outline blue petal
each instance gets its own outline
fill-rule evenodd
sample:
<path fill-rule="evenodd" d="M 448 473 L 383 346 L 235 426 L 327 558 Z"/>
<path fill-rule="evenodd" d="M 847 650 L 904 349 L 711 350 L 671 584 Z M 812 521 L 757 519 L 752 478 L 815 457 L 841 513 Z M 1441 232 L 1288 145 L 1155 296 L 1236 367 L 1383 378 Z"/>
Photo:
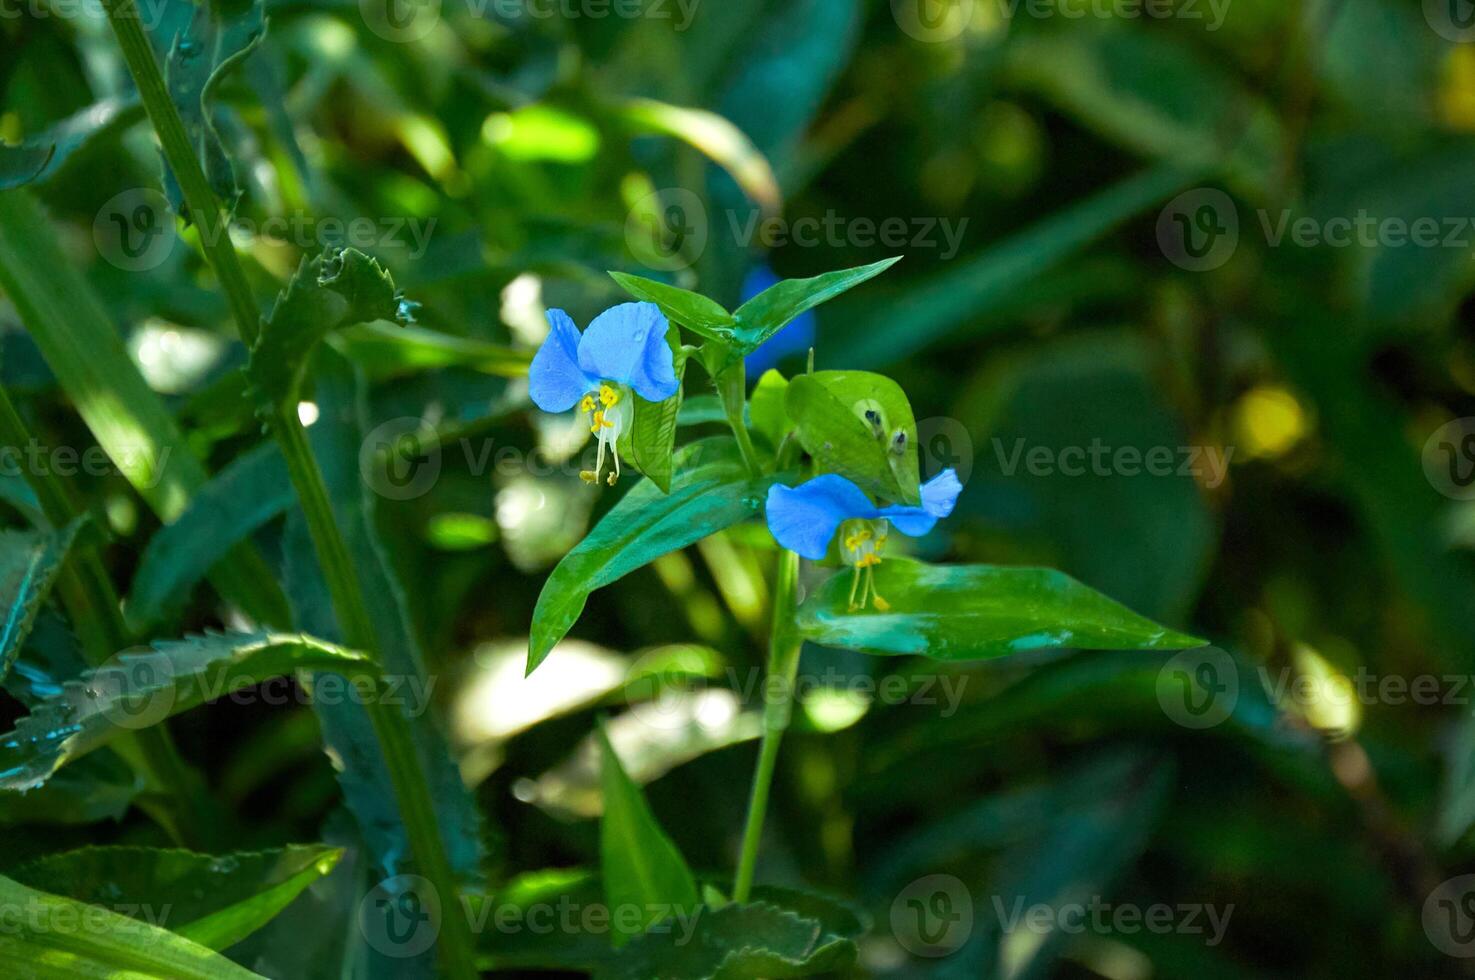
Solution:
<path fill-rule="evenodd" d="M 755 378 L 790 355 L 806 351 L 814 345 L 816 333 L 816 319 L 813 311 L 806 311 L 795 318 L 745 358 L 746 369 L 750 378 Z M 752 268 L 742 286 L 741 299 L 744 303 L 782 280 L 766 265 L 757 265 Z"/>
<path fill-rule="evenodd" d="M 939 518 L 946 518 L 952 513 L 956 501 L 962 490 L 962 485 L 954 469 L 948 467 L 921 487 L 921 499 L 923 509 L 933 516 Z"/>
<path fill-rule="evenodd" d="M 768 492 L 766 515 L 769 528 L 780 545 L 812 560 L 823 559 L 840 524 L 849 518 L 872 518 L 878 515 L 877 509 L 860 489 L 849 480 L 837 474 L 824 474 L 794 488 L 773 485 Z"/>
<path fill-rule="evenodd" d="M 597 386 L 597 378 L 593 383 L 579 367 L 577 356 L 580 339 L 578 331 L 572 319 L 562 309 L 551 309 L 547 314 L 551 331 L 534 357 L 529 369 L 529 394 L 535 404 L 546 412 L 563 412 L 573 407 L 583 395 Z"/>
<path fill-rule="evenodd" d="M 930 532 L 939 519 L 950 515 L 962 488 L 955 471 L 949 467 L 921 487 L 922 506 L 895 505 L 881 509 L 880 515 L 887 518 L 896 529 L 905 535 L 916 537 Z"/>
<path fill-rule="evenodd" d="M 662 401 L 675 394 L 678 386 L 674 370 L 674 356 L 666 340 L 669 322 L 654 303 L 641 302 L 620 304 L 605 311 L 595 318 L 581 338 L 578 347 L 578 366 L 588 375 L 628 385 L 641 397 L 652 402 Z"/>

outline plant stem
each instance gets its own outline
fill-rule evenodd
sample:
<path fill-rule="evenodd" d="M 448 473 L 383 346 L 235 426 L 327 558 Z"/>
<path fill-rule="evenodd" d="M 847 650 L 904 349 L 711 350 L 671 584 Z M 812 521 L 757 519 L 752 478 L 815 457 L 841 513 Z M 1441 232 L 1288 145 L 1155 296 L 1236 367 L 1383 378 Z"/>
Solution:
<path fill-rule="evenodd" d="M 745 463 L 752 477 L 756 478 L 762 475 L 762 469 L 747 429 L 745 417 L 746 379 L 744 362 L 740 358 L 720 372 L 717 378 L 718 393 L 728 422 L 732 430 Z"/>
<path fill-rule="evenodd" d="M 135 0 L 105 0 L 106 12 L 192 218 L 199 229 L 202 246 L 227 295 L 242 340 L 252 345 L 259 331 L 260 312 L 225 229 L 223 214 L 195 155 L 142 28 Z M 398 707 L 376 698 L 366 708 L 381 747 L 418 870 L 438 893 L 443 910 L 439 948 L 443 964 L 451 976 L 468 980 L 478 977 L 471 934 L 436 816 L 431 793 L 416 755 L 407 720 Z M 362 588 L 331 506 L 322 476 L 296 415 L 278 411 L 270 428 L 280 443 L 293 486 L 300 501 L 345 641 L 380 662 L 380 652 Z"/>
<path fill-rule="evenodd" d="M 750 895 L 766 811 L 781 741 L 792 717 L 793 693 L 802 642 L 794 622 L 796 605 L 799 556 L 790 550 L 781 553 L 773 606 L 773 614 L 765 690 L 776 687 L 771 700 L 765 703 L 760 754 L 753 781 L 733 896 L 734 902 L 746 902 Z M 781 678 L 782 684 L 772 685 L 773 678 Z"/>
<path fill-rule="evenodd" d="M 226 219 L 195 154 L 144 31 L 135 0 L 104 0 L 105 10 L 137 89 L 182 193 L 190 220 L 197 226 L 202 247 L 226 295 L 243 341 L 250 345 L 258 333 L 259 310 L 229 236 Z"/>
<path fill-rule="evenodd" d="M 155 791 L 171 793 L 179 804 L 166 826 L 182 843 L 206 847 L 219 839 L 220 816 L 210 804 L 203 779 L 182 759 L 166 727 L 153 725 L 115 743 Z M 90 665 L 99 666 L 132 644 L 118 597 L 96 548 L 79 544 L 60 572 L 57 586 Z M 51 471 L 31 466 L 24 473 L 48 523 L 57 530 L 76 519 L 79 509 L 64 482 Z M 5 390 L 0 387 L 0 443 L 21 449 L 33 443 L 33 437 Z"/>

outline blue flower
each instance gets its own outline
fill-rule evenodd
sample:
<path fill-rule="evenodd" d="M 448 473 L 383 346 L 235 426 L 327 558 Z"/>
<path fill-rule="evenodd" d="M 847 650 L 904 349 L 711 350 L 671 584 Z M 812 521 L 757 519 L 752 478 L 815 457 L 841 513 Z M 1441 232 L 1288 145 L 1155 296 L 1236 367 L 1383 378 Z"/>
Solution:
<path fill-rule="evenodd" d="M 814 345 L 816 334 L 816 319 L 813 311 L 805 311 L 791 321 L 745 358 L 745 368 L 750 378 L 756 378 L 791 354 L 806 351 Z M 781 281 L 769 266 L 761 264 L 753 267 L 745 278 L 741 292 L 741 300 L 745 302 Z"/>
<path fill-rule="evenodd" d="M 874 593 L 871 569 L 880 564 L 890 526 L 912 538 L 928 533 L 938 520 L 951 514 L 962 487 L 954 469 L 946 469 L 921 487 L 921 506 L 893 505 L 878 507 L 852 482 L 839 474 L 824 474 L 792 488 L 774 484 L 769 490 L 766 510 L 768 526 L 780 545 L 814 561 L 824 558 L 835 535 L 840 532 L 840 559 L 857 570 L 851 592 L 851 607 L 855 608 L 855 588 L 866 568 L 866 591 Z M 880 595 L 873 595 L 877 609 L 889 608 Z M 862 593 L 860 605 L 865 603 L 866 593 Z"/>
<path fill-rule="evenodd" d="M 610 486 L 617 481 L 621 469 L 615 443 L 633 421 L 633 394 L 653 403 L 671 398 L 678 390 L 672 352 L 666 338 L 669 327 L 667 319 L 653 302 L 619 304 L 598 315 L 581 336 L 569 314 L 559 309 L 548 310 L 550 333 L 533 359 L 529 371 L 529 394 L 536 405 L 544 411 L 558 413 L 575 407 L 591 416 L 591 432 L 597 436 L 599 451 L 595 470 L 580 473 L 587 482 L 597 482 L 607 447 L 614 455 L 614 470 L 607 476 Z"/>

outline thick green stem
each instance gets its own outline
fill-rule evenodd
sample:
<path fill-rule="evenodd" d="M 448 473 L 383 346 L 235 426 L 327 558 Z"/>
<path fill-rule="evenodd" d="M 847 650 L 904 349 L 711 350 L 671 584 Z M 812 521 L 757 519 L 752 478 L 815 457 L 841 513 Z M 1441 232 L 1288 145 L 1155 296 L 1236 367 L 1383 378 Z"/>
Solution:
<path fill-rule="evenodd" d="M 189 211 L 198 228 L 203 249 L 228 298 L 242 341 L 253 343 L 259 331 L 260 312 L 225 228 L 224 216 L 195 155 L 141 25 L 135 0 L 104 0 L 108 17 Z M 478 977 L 472 938 L 435 815 L 433 798 L 416 756 L 407 721 L 397 707 L 378 699 L 366 708 L 380 743 L 418 870 L 439 894 L 444 912 L 438 949 L 449 975 L 466 980 Z M 379 660 L 379 648 L 362 588 L 336 520 L 321 475 L 297 418 L 280 411 L 270 427 L 280 442 L 293 486 L 301 503 L 346 643 Z"/>
<path fill-rule="evenodd" d="M 773 614 L 767 670 L 768 678 L 763 688 L 767 697 L 763 715 L 764 725 L 759 758 L 754 776 L 733 895 L 734 902 L 746 902 L 750 895 L 769 797 L 781 741 L 792 716 L 794 688 L 802 643 L 795 624 L 799 555 L 785 550 L 781 555 L 773 605 Z"/>
<path fill-rule="evenodd" d="M 135 0 L 103 0 L 106 12 L 142 101 L 182 193 L 191 220 L 198 229 L 201 244 L 229 302 L 242 340 L 251 345 L 259 329 L 259 310 L 228 233 L 226 217 L 195 154 L 144 31 Z"/>
<path fill-rule="evenodd" d="M 172 795 L 177 804 L 166 825 L 186 845 L 209 846 L 219 839 L 222 824 L 207 796 L 203 779 L 183 761 L 167 729 L 153 725 L 115 743 L 155 791 Z M 132 644 L 116 593 L 96 548 L 83 544 L 76 549 L 59 575 L 57 587 L 90 665 L 99 666 Z M 66 485 L 51 471 L 29 466 L 24 473 L 47 521 L 55 528 L 65 527 L 80 513 Z M 0 387 L 0 443 L 23 451 L 34 439 L 4 389 Z"/>
<path fill-rule="evenodd" d="M 742 360 L 738 359 L 719 373 L 717 380 L 718 393 L 728 422 L 732 430 L 745 463 L 754 478 L 761 476 L 762 468 L 748 432 L 745 419 L 746 387 L 745 367 Z"/>

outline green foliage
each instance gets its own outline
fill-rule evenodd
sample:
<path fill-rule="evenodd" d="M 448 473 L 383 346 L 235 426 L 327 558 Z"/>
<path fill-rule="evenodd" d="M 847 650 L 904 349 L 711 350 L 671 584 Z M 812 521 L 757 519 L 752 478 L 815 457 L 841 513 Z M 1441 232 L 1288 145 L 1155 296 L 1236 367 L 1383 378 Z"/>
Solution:
<path fill-rule="evenodd" d="M 0 531 L 0 603 L 5 609 L 5 617 L 0 628 L 0 681 L 6 677 L 29 634 L 80 528 L 80 524 L 75 523 L 58 531 Z"/>
<path fill-rule="evenodd" d="M 112 905 L 137 911 L 134 917 L 166 909 L 170 930 L 213 951 L 226 950 L 266 924 L 291 903 L 303 890 L 333 870 L 343 852 L 319 845 L 213 856 L 184 851 L 137 847 L 90 847 L 48 855 L 12 870 L 11 876 L 25 886 L 93 905 Z"/>

